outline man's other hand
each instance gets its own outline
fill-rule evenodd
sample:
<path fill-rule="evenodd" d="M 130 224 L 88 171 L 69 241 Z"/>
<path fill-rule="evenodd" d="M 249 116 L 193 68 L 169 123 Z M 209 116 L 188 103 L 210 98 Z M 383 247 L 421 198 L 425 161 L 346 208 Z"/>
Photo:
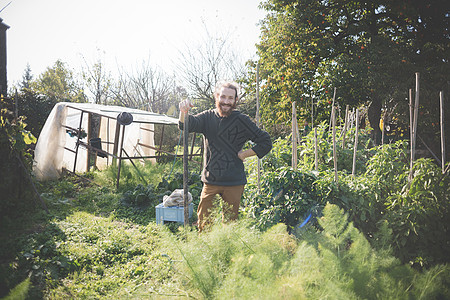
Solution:
<path fill-rule="evenodd" d="M 253 156 L 257 155 L 256 154 L 253 149 L 248 149 L 246 150 L 240 150 L 238 153 L 238 157 L 243 161 L 245 161 L 246 158 Z"/>

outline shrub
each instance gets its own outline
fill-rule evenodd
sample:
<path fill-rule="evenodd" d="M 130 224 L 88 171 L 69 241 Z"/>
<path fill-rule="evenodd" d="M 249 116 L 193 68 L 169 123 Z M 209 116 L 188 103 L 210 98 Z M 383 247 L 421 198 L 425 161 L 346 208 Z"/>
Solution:
<path fill-rule="evenodd" d="M 394 237 L 396 254 L 402 261 L 412 263 L 420 267 L 449 262 L 448 254 L 450 250 L 450 227 L 447 221 L 450 210 L 450 179 L 442 174 L 440 168 L 429 159 L 422 159 L 415 161 L 413 168 L 413 178 L 410 183 L 406 182 L 402 188 L 394 191 L 385 199 L 386 213 L 385 218 L 389 223 L 393 231 Z M 404 171 L 403 177 L 408 176 L 408 171 Z"/>
<path fill-rule="evenodd" d="M 302 222 L 307 216 L 307 212 L 317 213 L 323 201 L 318 196 L 318 192 L 314 183 L 317 176 L 310 172 L 296 171 L 286 166 L 275 171 L 263 173 L 261 179 L 261 191 L 258 191 L 258 187 L 254 184 L 249 184 L 245 192 L 245 202 L 244 211 L 245 215 L 256 220 L 255 224 L 259 229 L 264 230 L 280 222 L 285 224 L 291 229 Z"/>

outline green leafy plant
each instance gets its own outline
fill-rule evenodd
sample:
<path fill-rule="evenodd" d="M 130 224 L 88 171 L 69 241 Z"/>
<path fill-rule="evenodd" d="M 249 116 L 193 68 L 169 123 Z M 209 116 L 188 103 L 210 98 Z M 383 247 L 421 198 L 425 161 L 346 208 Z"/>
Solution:
<path fill-rule="evenodd" d="M 408 163 L 407 148 L 409 142 L 401 140 L 392 144 L 384 145 L 378 148 L 378 151 L 369 160 L 367 164 L 367 169 L 365 176 L 373 179 L 374 187 L 379 199 L 382 199 L 388 196 L 394 191 L 400 191 L 407 181 Z"/>
<path fill-rule="evenodd" d="M 263 230 L 268 228 L 280 222 L 286 224 L 291 229 L 302 222 L 308 211 L 317 213 L 322 203 L 321 199 L 317 197 L 317 191 L 314 184 L 317 176 L 310 172 L 296 171 L 288 167 L 284 167 L 272 172 L 265 172 L 261 178 L 261 190 L 259 191 L 257 186 L 253 184 L 249 184 L 245 195 L 245 206 L 244 211 L 247 216 L 255 219 L 257 227 Z"/>
<path fill-rule="evenodd" d="M 450 249 L 448 241 L 448 237 L 450 233 L 450 228 L 446 219 L 450 210 L 450 182 L 447 176 L 443 176 L 440 169 L 429 159 L 419 159 L 414 163 L 413 170 L 413 178 L 411 182 L 404 185 L 402 189 L 396 191 L 387 197 L 384 203 L 387 209 L 386 219 L 391 225 L 395 236 L 396 254 L 404 261 L 408 261 L 420 267 L 432 265 L 439 263 L 444 263 L 448 261 L 447 254 Z M 409 172 L 405 172 L 405 178 Z"/>
<path fill-rule="evenodd" d="M 336 134 L 337 165 L 339 171 L 344 171 L 348 173 L 352 173 L 354 151 L 355 127 L 348 129 L 344 133 L 342 127 L 337 127 Z M 326 122 L 323 122 L 317 126 L 318 170 L 323 171 L 334 168 L 333 147 L 332 134 Z M 368 159 L 374 154 L 369 146 L 371 142 L 370 135 L 370 128 L 358 131 L 358 142 L 356 156 L 356 163 L 355 170 L 357 174 L 364 173 Z M 302 140 L 299 150 L 299 164 L 301 168 L 311 170 L 315 169 L 315 131 L 310 131 Z"/>
<path fill-rule="evenodd" d="M 33 200 L 34 196 L 30 187 L 30 179 L 29 175 L 32 165 L 32 145 L 36 142 L 36 138 L 27 130 L 27 126 L 25 122 L 25 117 L 21 116 L 15 116 L 14 112 L 14 104 L 11 98 L 7 98 L 2 95 L 0 97 L 0 157 L 3 157 L 0 161 L 0 196 L 0 224 L 2 227 L 10 225 L 10 220 L 27 211 L 35 207 Z"/>

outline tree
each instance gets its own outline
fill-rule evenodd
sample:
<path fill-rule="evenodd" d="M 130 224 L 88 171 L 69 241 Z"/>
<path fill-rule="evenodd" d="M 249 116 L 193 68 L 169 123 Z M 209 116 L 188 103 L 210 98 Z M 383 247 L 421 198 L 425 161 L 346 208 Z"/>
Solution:
<path fill-rule="evenodd" d="M 369 121 L 377 136 L 380 136 L 378 127 L 382 106 L 387 103 L 403 103 L 409 87 L 413 87 L 415 72 L 421 72 L 425 86 L 438 90 L 445 87 L 448 70 L 449 45 L 448 24 L 448 2 L 443 0 L 429 1 L 412 0 L 394 1 L 387 0 L 357 1 L 330 1 L 308 0 L 303 1 L 269 0 L 261 4 L 269 13 L 262 23 L 261 41 L 257 48 L 260 55 L 261 72 L 264 82 L 263 100 L 267 105 L 266 113 L 270 122 L 289 122 L 292 101 L 297 101 L 301 115 L 311 114 L 311 100 L 317 112 L 324 111 L 330 112 L 329 106 L 333 88 L 337 89 L 336 100 L 343 106 L 348 104 L 354 107 L 361 104 L 369 104 Z M 397 105 L 397 109 L 404 110 L 404 105 Z"/>
<path fill-rule="evenodd" d="M 99 58 L 92 66 L 88 66 L 88 64 L 85 59 L 85 66 L 82 71 L 82 75 L 84 82 L 84 84 L 89 92 L 90 92 L 94 99 L 94 103 L 106 105 L 108 103 L 111 92 L 112 81 L 110 73 L 105 71 L 105 66 Z"/>
<path fill-rule="evenodd" d="M 72 71 L 67 67 L 65 63 L 58 59 L 52 67 L 49 67 L 39 76 L 37 80 L 33 82 L 32 87 L 35 91 L 48 97 L 54 102 L 61 102 L 65 101 L 70 102 L 86 102 L 87 100 L 82 88 L 80 84 L 75 79 Z"/>
<path fill-rule="evenodd" d="M 28 88 L 23 88 L 13 96 L 16 102 L 18 107 L 18 114 L 24 118 L 24 122 L 26 125 L 26 129 L 30 131 L 35 137 L 39 137 L 39 135 L 46 121 L 48 116 L 56 103 L 46 96 L 38 94 L 37 92 L 32 89 Z"/>
<path fill-rule="evenodd" d="M 143 61 L 140 68 L 131 73 L 128 73 L 122 69 L 115 87 L 112 91 L 114 95 L 114 100 L 117 104 L 129 107 L 137 108 L 159 113 L 167 113 L 170 107 L 178 103 L 180 97 L 186 94 L 185 90 L 178 86 L 173 78 L 169 76 L 163 71 L 157 67 L 151 66 L 149 62 Z"/>
<path fill-rule="evenodd" d="M 177 67 L 190 96 L 196 101 L 196 108 L 202 110 L 213 107 L 215 101 L 213 96 L 215 85 L 221 80 L 233 80 L 238 82 L 244 78 L 246 74 L 245 68 L 234 48 L 229 34 L 212 34 L 204 23 L 204 34 L 198 42 L 186 45 L 184 49 L 180 50 L 180 59 L 178 62 Z"/>
<path fill-rule="evenodd" d="M 30 88 L 31 84 L 32 80 L 33 82 L 33 77 L 31 68 L 29 64 L 27 64 L 26 68 L 22 76 L 22 81 L 23 82 L 19 83 L 19 88 L 22 89 L 26 89 Z"/>
<path fill-rule="evenodd" d="M 55 99 L 52 99 L 46 95 L 41 93 L 33 88 L 36 84 L 29 63 L 23 73 L 22 80 L 16 88 L 14 86 L 15 92 L 9 94 L 13 95 L 13 102 L 17 107 L 17 112 L 20 117 L 21 115 L 27 129 L 36 137 L 38 137 L 45 122 L 48 116 L 56 103 Z"/>

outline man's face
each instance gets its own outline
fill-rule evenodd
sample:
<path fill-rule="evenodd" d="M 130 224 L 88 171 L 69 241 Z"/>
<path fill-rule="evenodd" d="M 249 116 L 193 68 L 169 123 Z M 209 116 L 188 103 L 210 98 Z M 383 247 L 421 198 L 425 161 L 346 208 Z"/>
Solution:
<path fill-rule="evenodd" d="M 236 92 L 234 89 L 230 88 L 222 87 L 216 95 L 216 107 L 218 111 L 220 116 L 225 117 L 229 116 L 233 110 L 234 109 L 236 108 Z"/>

